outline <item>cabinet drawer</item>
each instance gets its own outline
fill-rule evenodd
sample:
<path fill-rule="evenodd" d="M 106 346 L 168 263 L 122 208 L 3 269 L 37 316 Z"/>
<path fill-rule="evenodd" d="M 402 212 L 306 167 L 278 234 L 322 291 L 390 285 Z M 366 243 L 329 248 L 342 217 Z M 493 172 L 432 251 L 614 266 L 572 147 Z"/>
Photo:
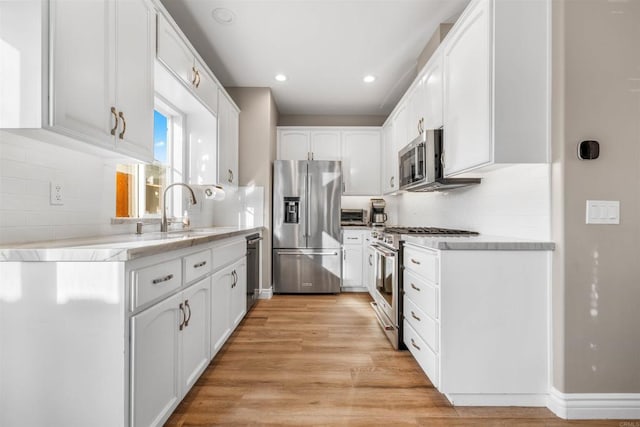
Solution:
<path fill-rule="evenodd" d="M 175 259 L 163 263 L 132 271 L 132 286 L 133 292 L 132 305 L 132 309 L 142 306 L 146 303 L 161 297 L 171 292 L 180 288 L 182 284 L 182 270 L 181 259 Z"/>
<path fill-rule="evenodd" d="M 439 324 L 431 317 L 419 308 L 405 295 L 404 300 L 404 317 L 410 324 L 418 334 L 427 344 L 436 354 L 439 350 Z"/>
<path fill-rule="evenodd" d="M 211 252 L 210 250 L 207 250 L 183 257 L 185 279 L 185 283 L 189 283 L 196 279 L 204 276 L 212 271 Z"/>
<path fill-rule="evenodd" d="M 429 251 L 408 245 L 404 247 L 404 260 L 403 264 L 405 268 L 415 272 L 435 284 L 438 284 L 438 257 L 437 253 Z"/>
<path fill-rule="evenodd" d="M 434 319 L 439 319 L 438 300 L 438 287 L 429 283 L 412 272 L 405 269 L 403 280 L 403 289 L 406 295 L 422 310 Z"/>
<path fill-rule="evenodd" d="M 227 242 L 213 248 L 212 270 L 216 270 L 221 267 L 226 265 L 246 255 L 247 250 L 246 247 L 246 241 L 243 237 L 242 239 Z"/>
<path fill-rule="evenodd" d="M 431 350 L 406 320 L 403 322 L 403 338 L 407 347 L 423 370 L 436 388 L 439 387 L 439 364 L 438 355 Z"/>
<path fill-rule="evenodd" d="M 344 231 L 343 234 L 343 244 L 346 245 L 361 245 L 363 240 L 363 236 L 361 232 L 353 232 Z"/>

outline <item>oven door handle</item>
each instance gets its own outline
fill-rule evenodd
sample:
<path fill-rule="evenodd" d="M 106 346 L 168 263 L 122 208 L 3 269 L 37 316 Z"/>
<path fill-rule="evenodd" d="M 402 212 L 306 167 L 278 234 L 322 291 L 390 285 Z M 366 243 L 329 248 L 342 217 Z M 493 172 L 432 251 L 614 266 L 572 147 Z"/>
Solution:
<path fill-rule="evenodd" d="M 395 252 L 382 249 L 381 247 L 376 245 L 371 245 L 372 249 L 377 253 L 382 255 L 386 257 L 395 257 L 396 253 Z"/>
<path fill-rule="evenodd" d="M 393 330 L 396 328 L 392 325 L 390 325 L 385 322 L 382 315 L 379 312 L 378 304 L 375 302 L 370 302 L 370 304 L 379 322 L 385 330 Z"/>

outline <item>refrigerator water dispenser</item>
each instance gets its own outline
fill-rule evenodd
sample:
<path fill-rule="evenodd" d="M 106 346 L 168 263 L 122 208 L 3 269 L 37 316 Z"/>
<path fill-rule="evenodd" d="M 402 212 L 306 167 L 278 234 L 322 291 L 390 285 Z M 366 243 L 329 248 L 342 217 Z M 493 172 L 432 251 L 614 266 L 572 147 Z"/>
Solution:
<path fill-rule="evenodd" d="M 284 210 L 285 214 L 284 223 L 295 224 L 299 224 L 299 207 L 300 197 L 284 197 L 284 203 L 285 205 Z"/>

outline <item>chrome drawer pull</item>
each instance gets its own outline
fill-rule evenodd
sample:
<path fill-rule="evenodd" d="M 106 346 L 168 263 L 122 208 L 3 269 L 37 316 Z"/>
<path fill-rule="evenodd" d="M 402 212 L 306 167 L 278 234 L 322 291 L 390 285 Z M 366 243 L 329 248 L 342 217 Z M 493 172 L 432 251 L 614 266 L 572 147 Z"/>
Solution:
<path fill-rule="evenodd" d="M 186 317 L 186 313 L 184 309 L 184 307 L 182 303 L 179 304 L 179 309 L 182 314 L 182 319 L 179 326 L 179 330 L 182 331 L 185 325 Z"/>
<path fill-rule="evenodd" d="M 413 258 L 411 258 L 411 262 L 417 265 L 420 265 L 421 263 Z"/>
<path fill-rule="evenodd" d="M 411 338 L 411 342 L 412 346 L 416 348 L 417 350 L 421 350 L 421 348 L 415 344 L 415 342 L 413 338 Z"/>
<path fill-rule="evenodd" d="M 185 327 L 188 327 L 190 319 L 191 319 L 191 309 L 189 305 L 189 301 L 187 300 L 185 300 L 185 308 L 188 308 L 189 312 L 188 317 L 185 319 L 184 324 Z"/>
<path fill-rule="evenodd" d="M 193 265 L 193 268 L 199 268 L 205 266 L 207 263 L 207 261 L 203 261 L 199 263 Z"/>
<path fill-rule="evenodd" d="M 173 273 L 168 275 L 161 278 L 154 279 L 152 282 L 152 284 L 158 284 L 163 282 L 170 281 L 174 277 Z"/>
<path fill-rule="evenodd" d="M 415 314 L 412 310 L 411 313 L 412 317 L 418 321 L 421 321 L 421 319 L 415 315 Z"/>
<path fill-rule="evenodd" d="M 411 282 L 411 287 L 415 290 L 419 292 L 420 290 L 421 292 L 421 289 L 417 287 L 412 283 Z"/>

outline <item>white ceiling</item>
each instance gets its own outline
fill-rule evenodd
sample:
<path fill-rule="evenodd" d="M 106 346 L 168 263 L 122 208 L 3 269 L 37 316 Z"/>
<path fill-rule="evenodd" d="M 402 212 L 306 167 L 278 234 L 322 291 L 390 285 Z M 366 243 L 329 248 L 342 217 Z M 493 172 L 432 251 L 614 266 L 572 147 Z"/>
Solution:
<path fill-rule="evenodd" d="M 362 115 L 388 115 L 415 76 L 417 58 L 440 23 L 453 21 L 470 0 L 199 0 L 161 0 L 224 86 L 271 87 L 281 114 Z M 223 25 L 212 19 L 212 10 L 223 7 L 231 10 L 235 16 L 234 23 Z M 362 78 L 369 73 L 377 77 L 373 84 L 365 84 Z M 278 72 L 288 76 L 287 82 L 279 83 L 273 78 Z"/>

